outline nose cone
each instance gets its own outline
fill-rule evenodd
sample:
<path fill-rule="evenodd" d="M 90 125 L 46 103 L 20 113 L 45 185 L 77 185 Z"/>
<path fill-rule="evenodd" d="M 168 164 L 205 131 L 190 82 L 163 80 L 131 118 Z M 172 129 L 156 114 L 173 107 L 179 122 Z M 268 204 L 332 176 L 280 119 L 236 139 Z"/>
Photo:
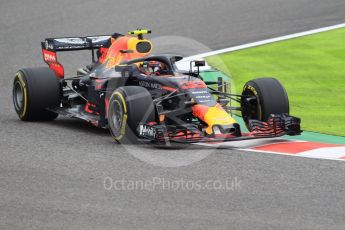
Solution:
<path fill-rule="evenodd" d="M 237 124 L 235 120 L 218 104 L 216 106 L 210 107 L 203 105 L 199 105 L 199 104 L 193 106 L 193 115 L 206 123 L 208 126 L 205 130 L 207 134 L 213 134 L 214 132 L 213 127 L 222 127 L 218 130 L 225 132 L 230 132 L 234 128 L 234 124 Z"/>

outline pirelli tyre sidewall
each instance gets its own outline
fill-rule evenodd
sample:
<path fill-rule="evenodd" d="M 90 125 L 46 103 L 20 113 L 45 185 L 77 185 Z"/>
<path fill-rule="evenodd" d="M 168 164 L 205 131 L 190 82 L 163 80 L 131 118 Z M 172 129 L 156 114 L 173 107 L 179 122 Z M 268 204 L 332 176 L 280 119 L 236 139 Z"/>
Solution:
<path fill-rule="evenodd" d="M 115 141 L 119 143 L 130 143 L 134 144 L 141 143 L 138 139 L 137 130 L 139 123 L 144 123 L 151 122 L 156 120 L 155 111 L 151 95 L 145 88 L 137 86 L 124 86 L 126 87 L 121 87 L 114 91 L 110 98 L 109 102 L 108 113 L 108 122 L 110 131 Z"/>
<path fill-rule="evenodd" d="M 59 115 L 46 109 L 49 107 L 59 106 L 61 99 L 61 90 L 60 83 L 55 74 L 50 68 L 46 67 L 41 67 L 39 68 L 25 68 L 18 71 L 15 76 L 13 84 L 13 100 L 14 108 L 20 119 L 24 121 L 40 121 L 53 120 Z"/>
<path fill-rule="evenodd" d="M 244 86 L 243 90 L 242 95 L 247 96 L 252 96 L 256 98 L 256 100 L 252 100 L 251 103 L 247 103 L 243 100 L 246 100 L 244 96 L 241 101 L 242 112 L 242 116 L 248 128 L 248 119 L 254 119 L 266 122 L 271 114 L 280 114 L 284 113 L 289 114 L 289 102 L 287 93 L 285 89 L 282 85 L 277 79 L 273 78 L 259 78 L 247 82 Z"/>

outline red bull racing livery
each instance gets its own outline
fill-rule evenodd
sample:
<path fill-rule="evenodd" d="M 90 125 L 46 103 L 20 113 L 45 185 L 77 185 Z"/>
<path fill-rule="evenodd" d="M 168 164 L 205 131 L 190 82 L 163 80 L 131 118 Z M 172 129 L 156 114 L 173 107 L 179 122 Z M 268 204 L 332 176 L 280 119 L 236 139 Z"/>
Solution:
<path fill-rule="evenodd" d="M 275 78 L 260 78 L 252 80 L 246 83 L 241 94 L 229 94 L 229 84 L 220 78 L 216 81 L 206 81 L 201 75 L 199 69 L 206 62 L 198 60 L 190 62 L 190 71 L 180 70 L 176 67 L 176 62 L 183 60 L 182 56 L 165 54 L 155 55 L 151 54 L 153 44 L 142 36 L 150 30 L 140 30 L 130 31 L 127 35 L 117 34 L 106 36 L 71 37 L 63 38 L 47 38 L 42 44 L 43 59 L 49 67 L 33 68 L 24 68 L 18 71 L 15 77 L 13 87 L 13 101 L 15 109 L 20 119 L 24 121 L 47 120 L 52 120 L 61 115 L 85 120 L 95 126 L 109 129 L 114 139 L 120 143 L 143 141 L 155 144 L 166 145 L 171 142 L 186 143 L 232 141 L 259 138 L 277 137 L 284 135 L 297 135 L 301 133 L 300 126 L 300 119 L 289 115 L 289 104 L 287 94 L 283 86 Z M 91 50 L 92 64 L 77 70 L 76 76 L 66 77 L 63 66 L 57 59 L 57 52 L 72 50 Z M 249 132 L 242 132 L 240 126 L 231 114 L 235 113 L 243 119 Z M 233 100 L 237 106 L 230 106 Z"/>

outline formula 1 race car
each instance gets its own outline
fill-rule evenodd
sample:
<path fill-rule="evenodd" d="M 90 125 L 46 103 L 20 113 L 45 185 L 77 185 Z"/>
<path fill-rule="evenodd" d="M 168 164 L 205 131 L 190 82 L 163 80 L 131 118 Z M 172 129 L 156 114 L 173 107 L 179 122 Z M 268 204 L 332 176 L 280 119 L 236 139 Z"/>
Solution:
<path fill-rule="evenodd" d="M 116 33 L 108 36 L 71 37 L 63 38 L 48 38 L 42 43 L 42 50 L 43 58 L 49 67 L 34 68 L 24 68 L 18 71 L 15 77 L 13 85 L 13 99 L 14 107 L 20 119 L 24 121 L 32 121 L 53 120 L 59 115 L 81 119 L 86 121 L 97 127 L 108 128 L 116 141 L 121 143 L 137 141 L 143 141 L 160 145 L 165 145 L 171 142 L 186 143 L 231 141 L 261 138 L 269 138 L 285 135 L 297 135 L 301 133 L 300 124 L 300 119 L 289 115 L 289 103 L 286 91 L 280 83 L 275 78 L 260 78 L 246 82 L 242 94 L 232 94 L 228 92 L 229 84 L 221 79 L 215 82 L 203 80 L 198 67 L 205 66 L 205 60 L 190 61 L 191 70 L 179 70 L 175 64 L 184 58 L 177 55 L 151 55 L 152 46 L 151 42 L 143 37 L 149 30 L 138 29 L 130 32 L 126 35 Z M 65 77 L 64 68 L 57 59 L 57 51 L 75 51 L 78 50 L 91 50 L 92 64 L 77 70 L 76 76 L 70 77 Z M 236 111 L 241 115 L 249 132 L 243 133 L 240 126 L 231 114 Z M 229 101 L 235 101 L 239 106 L 229 106 Z"/>

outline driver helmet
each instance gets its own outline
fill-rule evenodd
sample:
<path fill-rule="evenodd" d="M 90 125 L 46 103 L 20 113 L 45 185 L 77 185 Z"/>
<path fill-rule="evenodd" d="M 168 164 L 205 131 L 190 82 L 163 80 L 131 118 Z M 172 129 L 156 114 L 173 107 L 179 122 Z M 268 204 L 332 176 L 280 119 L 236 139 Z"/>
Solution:
<path fill-rule="evenodd" d="M 161 62 L 155 61 L 145 61 L 139 66 L 140 72 L 141 72 L 147 75 L 159 75 L 165 72 L 166 70 L 167 69 L 165 64 Z"/>

